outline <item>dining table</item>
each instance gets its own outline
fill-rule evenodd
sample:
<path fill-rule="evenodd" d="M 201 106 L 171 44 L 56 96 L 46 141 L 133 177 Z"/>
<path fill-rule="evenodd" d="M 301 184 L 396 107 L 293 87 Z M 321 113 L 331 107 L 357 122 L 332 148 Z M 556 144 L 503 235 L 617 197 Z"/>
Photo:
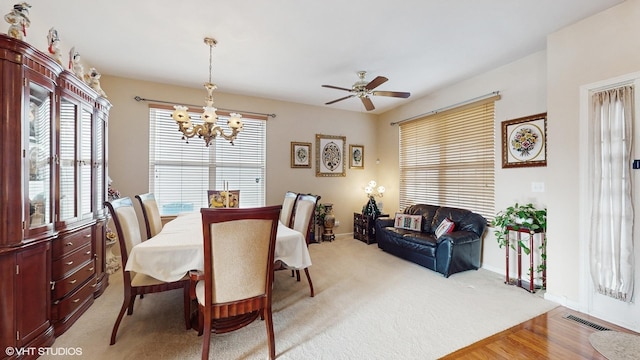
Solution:
<path fill-rule="evenodd" d="M 195 212 L 180 215 L 165 224 L 158 234 L 136 245 L 131 249 L 124 270 L 142 273 L 162 281 L 170 282 L 179 280 L 192 270 L 204 271 L 204 246 L 201 213 Z M 301 270 L 311 266 L 311 260 L 305 238 L 303 234 L 286 226 L 280 222 L 277 229 L 276 244 L 274 254 L 274 262 L 281 261 L 287 268 Z"/>

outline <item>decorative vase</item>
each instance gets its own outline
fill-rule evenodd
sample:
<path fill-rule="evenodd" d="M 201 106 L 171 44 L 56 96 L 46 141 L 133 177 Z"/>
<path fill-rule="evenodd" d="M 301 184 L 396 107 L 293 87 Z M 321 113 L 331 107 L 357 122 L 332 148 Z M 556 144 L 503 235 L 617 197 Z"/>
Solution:
<path fill-rule="evenodd" d="M 325 215 L 323 224 L 324 228 L 322 236 L 322 241 L 331 241 L 335 239 L 335 235 L 333 233 L 333 229 L 335 225 L 335 217 L 332 208 L 333 204 L 329 203 L 324 204 L 325 208 Z"/>

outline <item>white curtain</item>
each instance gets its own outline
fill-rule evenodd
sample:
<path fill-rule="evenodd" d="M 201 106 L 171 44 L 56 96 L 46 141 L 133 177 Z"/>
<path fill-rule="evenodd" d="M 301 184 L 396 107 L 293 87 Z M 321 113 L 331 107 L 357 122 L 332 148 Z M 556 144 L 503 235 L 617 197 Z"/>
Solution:
<path fill-rule="evenodd" d="M 633 112 L 633 86 L 625 86 L 598 92 L 592 95 L 591 125 L 594 133 L 592 175 L 594 185 L 591 220 L 590 257 L 590 270 L 595 289 L 600 293 L 627 302 L 631 302 L 634 282 L 634 264 L 632 231 L 634 218 L 631 195 L 632 187 L 630 175 L 631 163 Z"/>

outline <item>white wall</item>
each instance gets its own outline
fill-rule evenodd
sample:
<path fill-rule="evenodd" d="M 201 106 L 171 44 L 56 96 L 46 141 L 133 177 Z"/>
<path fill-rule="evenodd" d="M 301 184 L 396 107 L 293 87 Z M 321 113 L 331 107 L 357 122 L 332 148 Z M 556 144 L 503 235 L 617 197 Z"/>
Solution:
<path fill-rule="evenodd" d="M 394 190 L 385 201 L 398 205 L 397 191 L 398 183 L 398 126 L 389 126 L 390 122 L 394 122 L 481 96 L 496 91 L 500 91 L 501 99 L 495 103 L 495 114 L 496 192 L 495 201 L 497 210 L 504 208 L 516 202 L 531 202 L 539 206 L 547 206 L 547 193 L 531 193 L 531 182 L 548 182 L 548 169 L 544 167 L 502 169 L 501 126 L 502 121 L 545 112 L 546 108 L 546 52 L 541 51 L 502 67 L 487 72 L 479 76 L 466 80 L 414 101 L 406 105 L 381 115 L 378 124 L 378 139 L 382 167 L 385 171 L 380 173 L 379 177 L 390 188 Z M 490 270 L 501 273 L 505 273 L 504 250 L 499 248 L 493 234 L 493 228 L 489 228 L 484 240 L 482 266 Z"/>

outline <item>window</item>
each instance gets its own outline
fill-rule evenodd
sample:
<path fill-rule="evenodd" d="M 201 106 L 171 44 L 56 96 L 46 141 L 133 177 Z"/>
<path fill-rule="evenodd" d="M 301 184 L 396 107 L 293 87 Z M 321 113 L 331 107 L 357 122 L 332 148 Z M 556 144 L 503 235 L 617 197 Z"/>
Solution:
<path fill-rule="evenodd" d="M 176 123 L 171 116 L 173 109 L 156 105 L 150 105 L 149 176 L 149 191 L 155 194 L 161 215 L 173 215 L 183 212 L 197 211 L 202 207 L 207 207 L 207 190 L 222 190 L 227 182 L 230 190 L 240 190 L 240 207 L 264 206 L 265 202 L 266 125 L 266 119 L 253 115 L 242 114 L 244 126 L 233 145 L 228 141 L 220 137 L 213 140 L 208 148 L 204 145 L 204 141 L 196 136 L 186 141 L 182 139 Z M 220 114 L 222 120 L 218 122 L 226 133 L 230 133 L 226 123 L 227 118 Z M 199 114 L 189 109 L 193 122 L 200 122 Z"/>
<path fill-rule="evenodd" d="M 499 97 L 495 96 L 484 100 L 400 124 L 400 208 L 419 203 L 462 208 L 477 212 L 490 221 L 494 215 L 494 178 L 495 146 L 494 103 Z"/>

